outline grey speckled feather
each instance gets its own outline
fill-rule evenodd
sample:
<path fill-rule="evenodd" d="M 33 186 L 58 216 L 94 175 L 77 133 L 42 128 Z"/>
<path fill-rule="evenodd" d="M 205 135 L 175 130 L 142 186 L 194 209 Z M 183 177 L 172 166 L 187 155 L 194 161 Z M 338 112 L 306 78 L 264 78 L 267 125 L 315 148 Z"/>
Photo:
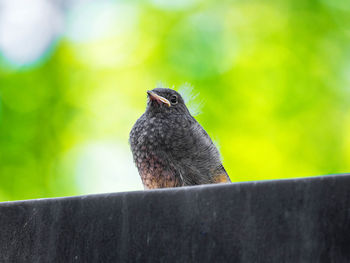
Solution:
<path fill-rule="evenodd" d="M 207 133 L 195 119 L 190 114 L 180 94 L 171 89 L 161 88 L 157 88 L 147 93 L 149 97 L 145 113 L 137 120 L 131 131 L 129 140 L 134 160 L 146 189 L 215 183 L 231 182 L 222 164 L 219 152 Z"/>

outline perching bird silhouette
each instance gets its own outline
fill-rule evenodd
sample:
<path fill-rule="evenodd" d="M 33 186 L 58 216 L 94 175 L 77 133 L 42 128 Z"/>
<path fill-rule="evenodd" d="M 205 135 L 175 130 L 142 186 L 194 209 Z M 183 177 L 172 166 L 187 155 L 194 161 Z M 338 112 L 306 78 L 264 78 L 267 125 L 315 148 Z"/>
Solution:
<path fill-rule="evenodd" d="M 229 177 L 222 164 L 219 151 L 206 132 L 190 113 L 186 106 L 184 101 L 180 94 L 174 90 L 166 88 L 157 88 L 147 92 L 148 96 L 148 101 L 146 111 L 136 122 L 131 130 L 129 140 L 134 160 L 142 180 L 145 189 L 149 189 L 169 187 L 175 187 L 205 184 L 230 182 Z"/>

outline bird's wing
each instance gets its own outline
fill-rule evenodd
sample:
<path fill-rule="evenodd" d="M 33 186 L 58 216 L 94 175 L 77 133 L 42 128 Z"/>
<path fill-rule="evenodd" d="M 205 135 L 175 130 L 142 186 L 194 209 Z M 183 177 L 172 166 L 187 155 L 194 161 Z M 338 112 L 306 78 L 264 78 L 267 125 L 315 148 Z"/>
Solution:
<path fill-rule="evenodd" d="M 198 122 L 194 120 L 188 132 L 187 136 L 183 136 L 177 140 L 181 142 L 178 148 L 174 149 L 173 153 L 173 160 L 177 162 L 179 166 L 184 168 L 183 177 L 185 185 L 204 184 L 226 182 L 231 182 L 222 164 L 219 152 L 218 150 L 207 133 Z"/>
<path fill-rule="evenodd" d="M 203 136 L 198 136 L 198 138 L 202 141 L 198 144 L 202 145 L 201 149 L 201 153 L 202 153 L 207 156 L 204 158 L 208 158 L 208 161 L 212 162 L 212 166 L 209 168 L 211 180 L 212 183 L 224 183 L 231 182 L 231 181 L 223 165 L 222 164 L 220 154 L 217 148 L 213 142 L 212 141 L 210 137 L 201 125 L 197 122 L 196 122 L 195 126 L 195 130 Z"/>
<path fill-rule="evenodd" d="M 216 183 L 227 183 L 231 182 L 231 181 L 223 165 L 221 164 L 213 173 L 213 182 Z"/>

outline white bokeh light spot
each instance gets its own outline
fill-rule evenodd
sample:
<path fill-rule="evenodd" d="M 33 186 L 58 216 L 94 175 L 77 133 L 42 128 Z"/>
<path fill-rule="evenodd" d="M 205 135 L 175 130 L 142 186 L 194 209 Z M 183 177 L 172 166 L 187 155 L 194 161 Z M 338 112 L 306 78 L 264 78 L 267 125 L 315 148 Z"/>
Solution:
<path fill-rule="evenodd" d="M 131 151 L 129 155 L 124 153 L 130 151 L 125 144 L 117 144 L 114 142 L 106 141 L 104 142 L 95 142 L 87 144 L 80 151 L 76 166 L 76 176 L 78 188 L 81 194 L 94 193 L 115 192 L 137 190 L 143 190 L 142 182 L 133 161 Z"/>
<path fill-rule="evenodd" d="M 7 60 L 14 64 L 23 65 L 32 63 L 39 59 L 49 47 L 62 30 L 63 22 L 61 11 L 49 1 L 41 0 L 32 0 L 28 1 L 24 0 L 0 0 L 1 9 L 0 10 L 0 51 Z"/>

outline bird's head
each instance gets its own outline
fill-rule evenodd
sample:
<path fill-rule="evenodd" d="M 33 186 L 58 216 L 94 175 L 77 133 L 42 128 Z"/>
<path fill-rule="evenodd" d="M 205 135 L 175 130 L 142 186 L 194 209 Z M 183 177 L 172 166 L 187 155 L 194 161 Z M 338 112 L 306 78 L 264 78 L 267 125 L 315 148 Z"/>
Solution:
<path fill-rule="evenodd" d="M 188 110 L 183 99 L 179 93 L 174 90 L 166 88 L 156 88 L 150 91 L 147 91 L 148 96 L 148 100 L 146 112 L 152 114 L 152 113 L 175 114 L 189 114 Z"/>

